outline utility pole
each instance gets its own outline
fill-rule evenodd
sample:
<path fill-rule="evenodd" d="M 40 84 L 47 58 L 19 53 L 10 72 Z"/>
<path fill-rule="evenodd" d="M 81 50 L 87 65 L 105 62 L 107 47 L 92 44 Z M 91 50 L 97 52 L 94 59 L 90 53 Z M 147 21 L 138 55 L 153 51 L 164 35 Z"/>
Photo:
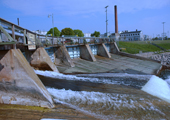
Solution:
<path fill-rule="evenodd" d="M 106 8 L 106 37 L 107 35 L 108 37 L 107 32 L 108 34 L 107 29 L 108 22 L 107 17 L 107 7 L 109 6 L 104 7 Z"/>
<path fill-rule="evenodd" d="M 52 40 L 52 44 L 53 46 L 54 36 L 54 25 L 53 14 L 50 15 L 49 13 L 48 17 L 49 19 L 51 15 L 52 17 L 52 21 L 53 31 Z"/>
<path fill-rule="evenodd" d="M 19 27 L 19 18 L 17 18 L 18 25 Z"/>
<path fill-rule="evenodd" d="M 164 23 L 166 22 L 162 22 L 163 26 L 163 32 L 162 41 L 164 38 Z"/>

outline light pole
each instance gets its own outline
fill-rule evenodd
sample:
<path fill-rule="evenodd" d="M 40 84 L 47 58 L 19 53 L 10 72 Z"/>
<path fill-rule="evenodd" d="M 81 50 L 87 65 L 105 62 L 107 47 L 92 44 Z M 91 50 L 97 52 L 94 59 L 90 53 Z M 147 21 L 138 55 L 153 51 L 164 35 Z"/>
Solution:
<path fill-rule="evenodd" d="M 107 7 L 109 6 L 104 7 L 106 8 L 106 37 L 107 35 L 107 27 L 108 23 L 107 16 Z"/>
<path fill-rule="evenodd" d="M 163 26 L 163 36 L 162 41 L 164 38 L 164 23 L 166 22 L 162 22 Z"/>
<path fill-rule="evenodd" d="M 54 25 L 53 14 L 50 15 L 49 13 L 48 17 L 49 19 L 51 15 L 52 16 L 52 20 L 53 32 L 52 39 L 52 43 L 53 45 L 54 35 Z"/>
<path fill-rule="evenodd" d="M 19 27 L 19 18 L 17 18 L 18 25 Z"/>

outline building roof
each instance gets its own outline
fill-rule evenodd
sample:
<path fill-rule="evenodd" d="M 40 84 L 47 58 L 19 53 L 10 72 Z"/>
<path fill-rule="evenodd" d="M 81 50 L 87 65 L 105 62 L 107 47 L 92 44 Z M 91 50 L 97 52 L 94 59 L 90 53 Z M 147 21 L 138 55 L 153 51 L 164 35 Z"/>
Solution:
<path fill-rule="evenodd" d="M 129 33 L 127 34 L 132 33 L 140 33 L 142 31 L 132 31 L 128 32 L 123 32 L 119 34 L 126 34 Z"/>

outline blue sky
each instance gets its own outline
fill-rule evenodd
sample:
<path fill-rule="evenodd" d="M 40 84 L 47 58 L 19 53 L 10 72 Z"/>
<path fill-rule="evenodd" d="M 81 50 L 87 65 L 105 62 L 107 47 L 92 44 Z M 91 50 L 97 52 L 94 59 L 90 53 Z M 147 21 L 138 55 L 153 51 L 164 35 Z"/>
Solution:
<path fill-rule="evenodd" d="M 48 18 L 48 14 L 54 14 L 54 26 L 61 30 L 64 28 L 69 27 L 73 29 L 79 29 L 86 33 L 92 33 L 96 30 L 101 32 L 99 33 L 106 33 L 106 17 L 105 6 L 109 5 L 108 10 L 108 32 L 115 32 L 114 17 L 114 5 L 117 5 L 118 11 L 118 27 L 119 31 L 129 30 L 133 31 L 137 29 L 142 30 L 144 34 L 156 37 L 156 35 L 163 33 L 163 26 L 162 22 L 166 22 L 164 25 L 164 30 L 168 35 L 168 31 L 170 32 L 170 5 L 170 0 L 0 0 L 0 17 L 16 24 L 17 24 L 17 18 L 20 18 L 20 26 L 30 30 L 37 30 L 48 31 L 52 26 L 52 18 Z M 169 32 L 169 38 L 170 34 Z"/>

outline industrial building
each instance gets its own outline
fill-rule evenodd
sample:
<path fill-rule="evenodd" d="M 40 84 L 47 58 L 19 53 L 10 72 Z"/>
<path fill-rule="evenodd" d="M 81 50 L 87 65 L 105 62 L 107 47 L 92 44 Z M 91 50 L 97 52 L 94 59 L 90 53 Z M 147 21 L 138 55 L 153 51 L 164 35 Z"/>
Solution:
<path fill-rule="evenodd" d="M 143 32 L 141 31 L 135 30 L 137 31 L 125 31 L 120 33 L 119 32 L 120 36 L 119 40 L 124 41 L 139 41 L 139 40 L 143 41 L 144 40 L 143 36 Z"/>

